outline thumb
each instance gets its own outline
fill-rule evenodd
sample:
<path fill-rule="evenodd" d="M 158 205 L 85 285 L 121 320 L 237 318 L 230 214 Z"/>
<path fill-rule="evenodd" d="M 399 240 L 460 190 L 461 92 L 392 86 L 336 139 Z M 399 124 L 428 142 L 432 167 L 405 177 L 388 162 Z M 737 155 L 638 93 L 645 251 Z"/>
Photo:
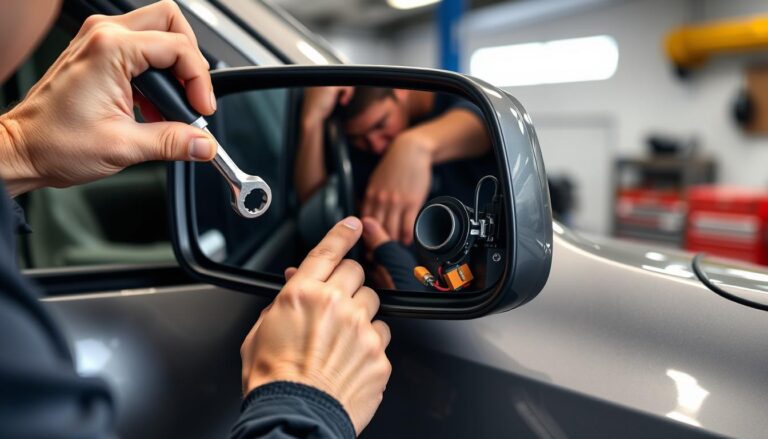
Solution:
<path fill-rule="evenodd" d="M 134 140 L 134 146 L 141 157 L 141 161 L 209 161 L 215 156 L 217 149 L 216 142 L 210 133 L 193 126 L 177 122 L 153 122 L 153 123 L 141 123 L 131 136 Z"/>
<path fill-rule="evenodd" d="M 379 247 L 381 245 L 392 240 L 392 239 L 377 220 L 371 217 L 365 217 L 362 219 L 363 225 L 363 236 L 364 242 L 367 248 L 372 251 Z"/>
<path fill-rule="evenodd" d="M 289 267 L 285 269 L 284 274 L 286 282 L 290 280 L 296 273 L 299 270 L 295 267 Z"/>

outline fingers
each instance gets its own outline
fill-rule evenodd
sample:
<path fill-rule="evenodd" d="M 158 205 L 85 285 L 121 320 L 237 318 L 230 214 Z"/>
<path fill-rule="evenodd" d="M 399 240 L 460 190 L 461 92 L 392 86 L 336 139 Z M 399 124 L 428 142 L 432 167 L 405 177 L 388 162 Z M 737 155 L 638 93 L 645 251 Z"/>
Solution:
<path fill-rule="evenodd" d="M 371 208 L 369 215 L 373 218 L 380 224 L 381 224 L 383 228 L 387 217 L 387 210 L 384 204 L 385 203 L 375 202 Z M 388 230 L 385 227 L 384 230 Z"/>
<path fill-rule="evenodd" d="M 352 100 L 354 93 L 354 87 L 350 87 L 348 86 L 346 87 L 341 87 L 339 97 L 339 103 L 342 105 L 348 105 L 351 100 Z"/>
<path fill-rule="evenodd" d="M 133 11 L 123 15 L 111 17 L 115 22 L 135 31 L 156 30 L 173 32 L 183 34 L 189 38 L 197 47 L 197 39 L 190 25 L 183 15 L 178 5 L 172 1 L 160 1 Z"/>
<path fill-rule="evenodd" d="M 363 268 L 356 261 L 349 259 L 344 259 L 339 264 L 328 279 L 327 284 L 333 286 L 346 293 L 351 297 L 363 284 L 365 280 L 365 274 Z"/>
<path fill-rule="evenodd" d="M 401 241 L 408 246 L 413 242 L 413 233 L 415 221 L 418 214 L 419 207 L 407 204 L 401 209 L 402 204 L 394 202 L 386 203 L 380 202 L 369 196 L 361 209 L 364 222 L 367 226 L 363 235 L 367 245 L 371 244 L 370 248 L 374 249 L 379 245 L 391 239 Z M 379 237 L 377 243 L 371 243 L 375 236 Z M 386 235 L 386 240 L 380 237 L 380 233 Z"/>
<path fill-rule="evenodd" d="M 121 67 L 133 78 L 152 66 L 159 69 L 171 68 L 175 75 L 183 81 L 189 103 L 199 112 L 206 115 L 212 114 L 216 108 L 209 71 L 209 64 L 202 55 L 189 25 L 178 11 L 178 18 L 168 18 L 167 14 L 158 18 L 140 9 L 133 12 L 142 14 L 115 17 L 99 16 L 92 16 L 87 20 L 77 38 L 72 44 L 78 50 L 84 50 L 88 53 L 94 53 L 104 59 L 111 60 L 119 60 Z M 174 4 L 162 8 L 179 10 Z"/>
<path fill-rule="evenodd" d="M 166 161 L 186 160 L 199 161 L 207 161 L 212 159 L 216 153 L 217 146 L 215 141 L 207 132 L 186 124 L 177 122 L 159 122 L 138 124 L 130 120 L 125 127 L 126 134 L 125 138 L 133 139 L 133 148 L 126 148 L 125 153 L 129 155 L 121 165 L 127 166 L 138 162 L 159 160 Z"/>
<path fill-rule="evenodd" d="M 135 67 L 131 74 L 135 77 L 151 66 L 160 69 L 170 68 L 178 79 L 183 81 L 188 100 L 195 109 L 206 115 L 212 114 L 216 108 L 215 98 L 213 94 L 211 81 L 207 63 L 201 56 L 196 46 L 182 34 L 158 31 L 142 31 L 140 32 L 132 32 L 125 36 L 126 48 L 132 47 L 133 62 Z"/>
<path fill-rule="evenodd" d="M 370 197 L 366 195 L 365 199 L 363 200 L 362 205 L 360 209 L 361 213 L 361 217 L 372 217 L 373 209 L 373 204 L 370 199 Z"/>
<path fill-rule="evenodd" d="M 401 228 L 402 212 L 404 212 L 400 209 L 400 205 L 393 203 L 389 208 L 386 214 L 386 224 L 385 228 L 389 236 L 393 237 L 399 240 L 402 234 Z"/>
<path fill-rule="evenodd" d="M 362 221 L 363 225 L 363 237 L 366 247 L 370 250 L 374 250 L 385 243 L 391 241 L 392 239 L 386 232 L 380 224 L 380 223 L 373 218 L 369 217 L 363 217 Z"/>
<path fill-rule="evenodd" d="M 385 349 L 388 346 L 391 340 L 391 332 L 389 326 L 381 320 L 377 320 L 372 323 L 373 328 L 377 332 L 380 337 L 382 341 L 382 345 Z"/>
<path fill-rule="evenodd" d="M 356 306 L 364 311 L 366 316 L 369 321 L 372 320 L 378 311 L 380 304 L 379 296 L 369 287 L 362 286 L 356 291 L 352 297 L 352 301 Z"/>
<path fill-rule="evenodd" d="M 284 272 L 284 274 L 286 282 L 290 280 L 296 273 L 299 270 L 295 267 L 288 267 Z"/>
<path fill-rule="evenodd" d="M 401 224 L 402 236 L 401 234 L 400 239 L 405 245 L 409 245 L 413 242 L 415 223 L 420 208 L 416 206 L 406 208 L 403 214 L 403 221 Z"/>
<path fill-rule="evenodd" d="M 335 225 L 314 249 L 310 251 L 308 255 L 301 264 L 295 276 L 299 276 L 324 282 L 328 279 L 346 254 L 351 249 L 361 236 L 362 230 L 362 225 L 359 219 L 352 217 L 348 217 Z"/>

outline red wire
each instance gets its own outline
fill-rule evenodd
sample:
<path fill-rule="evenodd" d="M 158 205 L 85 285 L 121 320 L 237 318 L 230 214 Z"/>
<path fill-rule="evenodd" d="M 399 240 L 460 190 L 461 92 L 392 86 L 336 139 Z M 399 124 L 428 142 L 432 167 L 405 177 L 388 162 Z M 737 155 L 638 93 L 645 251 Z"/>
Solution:
<path fill-rule="evenodd" d="M 436 281 L 433 287 L 439 291 L 446 292 L 451 291 L 451 289 L 447 287 L 444 287 L 439 284 L 440 280 L 443 276 L 442 270 L 442 266 L 438 266 L 438 271 L 439 277 Z"/>

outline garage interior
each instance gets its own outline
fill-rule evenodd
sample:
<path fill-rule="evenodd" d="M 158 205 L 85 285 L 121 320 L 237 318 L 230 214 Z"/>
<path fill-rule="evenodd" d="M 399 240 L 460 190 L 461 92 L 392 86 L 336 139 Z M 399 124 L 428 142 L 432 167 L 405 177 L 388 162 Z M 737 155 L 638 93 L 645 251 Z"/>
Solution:
<path fill-rule="evenodd" d="M 249 369 L 281 370 L 261 361 L 296 348 L 333 373 L 331 358 L 352 372 L 377 362 L 355 350 L 373 352 L 374 343 L 350 347 L 343 352 L 317 355 L 314 333 L 331 334 L 334 346 L 383 321 L 388 329 L 367 341 L 375 343 L 377 359 L 386 357 L 391 372 L 342 382 L 384 383 L 360 438 L 767 437 L 768 345 L 760 335 L 768 332 L 768 0 L 61 0 L 62 12 L 37 47 L 0 83 L 0 117 L 24 107 L 31 89 L 65 51 L 87 18 L 163 6 L 186 18 L 198 38 L 201 74 L 210 67 L 212 115 L 194 113 L 185 124 L 207 128 L 235 164 L 227 169 L 241 182 L 258 177 L 270 191 L 254 191 L 262 218 L 243 216 L 238 203 L 244 188 L 232 186 L 220 163 L 195 162 L 194 142 L 182 144 L 182 159 L 133 164 L 106 178 L 68 187 L 41 187 L 13 197 L 17 238 L 0 255 L 36 287 L 12 285 L 0 294 L 0 438 L 22 436 L 4 432 L 17 425 L 47 429 L 65 396 L 41 391 L 52 381 L 66 390 L 84 383 L 87 391 L 109 401 L 104 411 L 77 395 L 71 412 L 77 429 L 91 413 L 114 418 L 95 427 L 114 428 L 116 437 L 205 438 L 232 435 L 238 419 L 262 418 L 250 408 L 265 401 L 284 412 L 269 389 L 262 394 L 252 391 L 275 382 L 312 387 L 315 383 L 271 375 L 259 386 L 247 374 Z M 158 108 L 154 92 L 124 70 L 123 91 L 132 87 Z M 46 333 L 30 342 L 14 325 L 31 317 Z M 149 72 L 180 83 L 159 82 L 162 100 L 185 104 L 166 92 L 181 84 L 171 71 Z M 126 122 L 146 130 L 153 118 L 126 104 Z M 79 84 L 59 80 L 60 90 L 90 90 L 100 73 Z M 437 158 L 436 145 L 458 144 L 465 155 Z M 62 135 L 45 144 L 78 146 L 91 132 L 62 141 Z M 49 338 L 60 346 L 61 363 L 48 360 Z M 347 242 L 321 241 L 329 230 L 346 232 Z M 350 409 L 333 392 L 325 392 L 338 413 Z M 432 128 L 426 147 L 410 128 Z M 418 204 L 411 217 L 396 201 Z M 354 115 L 350 101 L 368 94 Z M 68 108 L 99 109 L 89 101 Z M 390 178 L 371 184 L 384 168 Z M 323 263 L 310 284 L 307 272 Z M 405 113 L 421 104 L 424 114 Z M 66 437 L 66 428 L 48 430 Z"/>
<path fill-rule="evenodd" d="M 280 0 L 276 3 L 322 37 L 353 63 L 399 65 L 451 69 L 477 76 L 503 88 L 522 102 L 533 118 L 545 160 L 556 217 L 581 232 L 697 251 L 767 265 L 768 177 L 765 165 L 768 161 L 768 41 L 762 34 L 768 25 L 768 6 L 762 1 L 672 0 L 574 0 L 468 1 L 324 0 L 320 1 Z M 702 50 L 698 55 L 675 52 L 676 43 L 691 51 Z M 556 48 L 569 47 L 581 55 Z"/>

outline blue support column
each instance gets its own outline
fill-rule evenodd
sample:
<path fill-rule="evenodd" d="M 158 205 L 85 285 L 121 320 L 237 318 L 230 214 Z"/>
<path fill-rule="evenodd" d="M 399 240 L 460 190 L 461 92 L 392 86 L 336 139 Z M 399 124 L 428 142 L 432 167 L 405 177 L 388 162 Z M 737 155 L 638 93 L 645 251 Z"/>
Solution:
<path fill-rule="evenodd" d="M 458 25 L 465 10 L 466 6 L 466 0 L 442 0 L 439 4 L 437 12 L 437 16 L 440 54 L 440 68 L 448 70 L 459 71 L 460 67 L 460 47 L 458 35 Z"/>

